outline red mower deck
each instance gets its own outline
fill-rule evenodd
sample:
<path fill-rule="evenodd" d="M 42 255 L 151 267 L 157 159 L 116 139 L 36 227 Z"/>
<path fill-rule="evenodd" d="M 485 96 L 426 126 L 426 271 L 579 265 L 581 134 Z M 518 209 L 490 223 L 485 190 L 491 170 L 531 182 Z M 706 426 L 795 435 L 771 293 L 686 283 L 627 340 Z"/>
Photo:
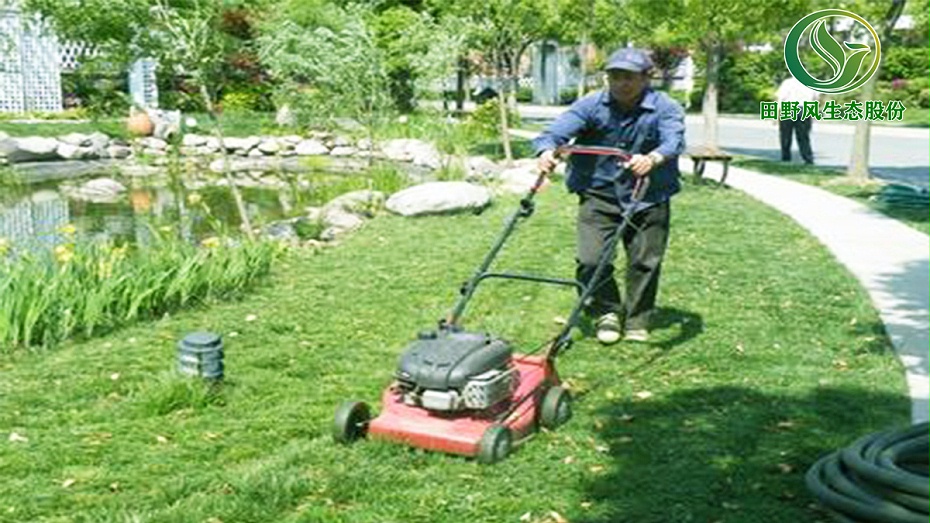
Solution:
<path fill-rule="evenodd" d="M 473 457 L 479 454 L 480 442 L 491 425 L 501 423 L 510 429 L 514 441 L 519 442 L 535 431 L 543 395 L 551 386 L 558 385 L 558 377 L 553 367 L 547 364 L 545 357 L 515 354 L 512 359 L 520 375 L 520 382 L 512 400 L 492 410 L 472 413 L 468 415 L 435 413 L 419 407 L 406 405 L 399 394 L 392 388 L 385 389 L 382 399 L 382 410 L 380 415 L 369 422 L 368 435 L 374 439 L 381 439 L 431 450 Z M 514 403 L 518 403 L 517 408 L 504 420 L 498 421 L 498 417 L 507 411 Z"/>

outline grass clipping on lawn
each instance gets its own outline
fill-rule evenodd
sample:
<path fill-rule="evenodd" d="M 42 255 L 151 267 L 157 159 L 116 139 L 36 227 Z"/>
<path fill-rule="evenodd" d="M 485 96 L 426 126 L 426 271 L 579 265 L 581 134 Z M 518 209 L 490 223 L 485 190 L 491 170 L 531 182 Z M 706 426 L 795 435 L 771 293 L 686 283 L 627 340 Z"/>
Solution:
<path fill-rule="evenodd" d="M 376 407 L 404 345 L 450 310 L 460 284 L 473 272 L 517 202 L 505 197 L 483 214 L 409 219 L 381 215 L 333 250 L 289 255 L 274 268 L 270 284 L 243 299 L 128 328 L 104 337 L 42 353 L 0 354 L 0 458 L 0 521 L 341 522 L 418 522 L 667 521 L 787 522 L 825 520 L 804 488 L 803 471 L 820 456 L 869 432 L 908 422 L 909 406 L 901 368 L 864 291 L 818 242 L 783 216 L 734 191 L 689 186 L 673 203 L 672 234 L 663 274 L 653 342 L 602 347 L 586 338 L 560 357 L 558 370 L 576 394 L 575 417 L 557 431 L 540 433 L 498 466 L 479 466 L 475 461 L 368 441 L 345 448 L 332 443 L 330 432 L 334 408 L 345 399 L 362 399 Z M 480 288 L 465 315 L 465 325 L 511 338 L 520 350 L 531 349 L 558 332 L 557 317 L 566 317 L 575 296 L 563 288 L 491 280 Z M 575 198 L 556 185 L 540 196 L 535 215 L 519 227 L 499 258 L 498 268 L 568 277 L 573 273 Z M 175 343 L 184 333 L 201 329 L 217 331 L 226 341 L 226 383 L 216 390 L 174 375 Z"/>

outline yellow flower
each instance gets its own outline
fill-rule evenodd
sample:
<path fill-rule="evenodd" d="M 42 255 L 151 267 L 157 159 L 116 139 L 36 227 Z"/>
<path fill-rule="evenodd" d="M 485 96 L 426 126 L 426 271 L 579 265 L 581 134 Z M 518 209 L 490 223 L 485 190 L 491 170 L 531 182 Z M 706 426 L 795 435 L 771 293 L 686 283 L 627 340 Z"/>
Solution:
<path fill-rule="evenodd" d="M 76 228 L 72 223 L 68 223 L 61 226 L 58 230 L 62 233 L 69 236 L 73 236 L 76 232 Z"/>
<path fill-rule="evenodd" d="M 97 265 L 97 273 L 99 278 L 104 279 L 109 278 L 112 274 L 114 264 L 113 261 L 108 260 L 104 259 L 99 259 Z"/>
<path fill-rule="evenodd" d="M 74 252 L 73 248 L 68 245 L 57 245 L 54 250 L 55 257 L 58 262 L 62 264 L 68 263 L 74 256 Z"/>
<path fill-rule="evenodd" d="M 220 246 L 220 239 L 216 237 L 209 237 L 204 239 L 201 243 L 204 247 L 211 248 L 216 248 Z"/>
<path fill-rule="evenodd" d="M 199 193 L 195 192 L 191 192 L 191 193 L 187 195 L 187 200 L 188 204 L 193 206 L 198 204 L 202 201 L 202 197 Z"/>

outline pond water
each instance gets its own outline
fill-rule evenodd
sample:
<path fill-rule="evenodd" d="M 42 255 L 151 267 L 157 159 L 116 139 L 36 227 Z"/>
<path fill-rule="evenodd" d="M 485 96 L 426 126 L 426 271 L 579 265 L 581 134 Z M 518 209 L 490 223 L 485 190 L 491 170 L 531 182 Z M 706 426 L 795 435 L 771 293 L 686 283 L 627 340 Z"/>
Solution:
<path fill-rule="evenodd" d="M 152 233 L 152 228 L 181 227 L 182 235 L 194 240 L 214 235 L 239 232 L 240 219 L 231 190 L 227 187 L 207 181 L 172 183 L 164 176 L 149 178 L 114 178 L 127 189 L 110 198 L 88 200 L 68 188 L 80 186 L 91 180 L 113 176 L 109 173 L 57 182 L 0 187 L 0 240 L 19 246 L 54 245 L 63 241 L 62 227 L 73 225 L 80 237 L 110 239 L 115 241 L 145 244 Z M 307 207 L 324 205 L 326 201 L 345 192 L 368 188 L 380 189 L 370 177 L 358 174 L 316 172 L 304 175 L 274 177 L 275 186 L 240 187 L 253 228 L 260 227 L 279 220 L 304 215 Z"/>

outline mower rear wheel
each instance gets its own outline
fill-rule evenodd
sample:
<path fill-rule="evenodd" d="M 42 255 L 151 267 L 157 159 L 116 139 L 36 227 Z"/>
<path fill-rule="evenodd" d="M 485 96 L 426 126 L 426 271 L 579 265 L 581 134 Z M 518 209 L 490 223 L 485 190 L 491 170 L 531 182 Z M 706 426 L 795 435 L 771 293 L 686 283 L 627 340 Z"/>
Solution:
<path fill-rule="evenodd" d="M 337 410 L 334 417 L 333 434 L 334 440 L 339 443 L 348 444 L 362 438 L 367 434 L 368 424 L 370 420 L 370 410 L 367 404 L 363 402 L 349 400 L 342 403 Z"/>
<path fill-rule="evenodd" d="M 492 424 L 484 433 L 479 443 L 477 459 L 479 463 L 488 464 L 492 464 L 502 460 L 510 453 L 512 446 L 512 434 L 509 428 L 500 424 Z"/>
<path fill-rule="evenodd" d="M 566 389 L 560 386 L 553 386 L 546 391 L 541 404 L 539 419 L 541 426 L 548 429 L 554 429 L 566 423 L 572 417 L 572 400 L 570 392 Z"/>

